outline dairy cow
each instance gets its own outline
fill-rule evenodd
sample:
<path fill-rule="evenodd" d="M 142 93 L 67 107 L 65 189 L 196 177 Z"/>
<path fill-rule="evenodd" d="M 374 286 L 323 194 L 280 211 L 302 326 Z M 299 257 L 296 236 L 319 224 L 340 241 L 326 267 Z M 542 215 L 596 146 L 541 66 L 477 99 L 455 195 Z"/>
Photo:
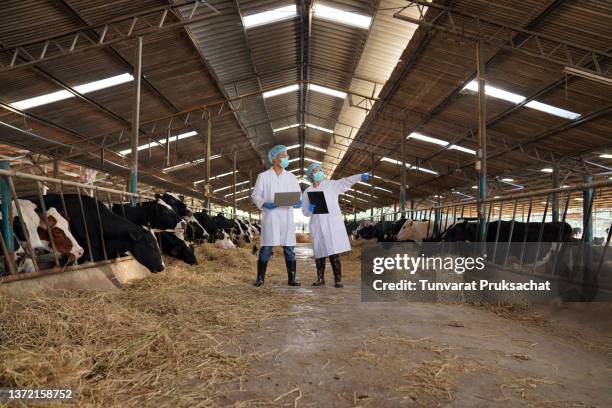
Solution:
<path fill-rule="evenodd" d="M 167 232 L 160 232 L 160 246 L 163 253 L 183 261 L 190 265 L 194 265 L 198 264 L 193 247 L 188 245 L 174 234 Z"/>
<path fill-rule="evenodd" d="M 187 226 L 186 225 L 185 236 L 187 240 L 194 241 L 197 243 L 201 243 L 201 242 L 209 239 L 209 234 L 205 228 L 201 224 L 194 215 L 188 216 L 190 217 L 185 217 Z"/>
<path fill-rule="evenodd" d="M 192 214 L 192 212 L 182 200 L 177 196 L 171 193 L 167 192 L 162 195 L 156 194 L 155 197 L 160 199 L 171 207 L 179 216 L 184 217 L 190 217 Z"/>
<path fill-rule="evenodd" d="M 189 264 L 197 264 L 197 260 L 193 248 L 188 245 L 183 238 L 185 235 L 185 224 L 189 233 L 189 225 L 166 203 L 159 198 L 154 201 L 145 202 L 133 207 L 129 205 L 114 204 L 113 209 L 113 213 L 123 216 L 130 221 L 143 227 L 150 227 L 163 230 L 159 233 L 160 239 L 158 242 L 162 253 L 184 261 Z"/>
<path fill-rule="evenodd" d="M 14 216 L 13 221 L 14 236 L 13 241 L 15 266 L 17 272 L 31 272 L 35 271 L 34 264 L 30 256 L 25 250 L 22 244 L 26 239 L 26 235 L 21 226 L 21 220 L 24 224 L 34 252 L 52 252 L 51 237 L 60 258 L 65 258 L 71 261 L 79 260 L 84 253 L 83 249 L 78 243 L 72 234 L 70 230 L 68 222 L 56 209 L 52 207 L 47 210 L 47 223 L 45 223 L 43 216 L 42 211 L 37 209 L 37 205 L 29 200 L 19 199 L 19 204 L 23 217 L 22 221 L 18 216 Z M 13 203 L 13 215 L 17 214 L 15 203 Z M 48 222 L 49 230 L 47 227 Z"/>
<path fill-rule="evenodd" d="M 100 202 L 88 196 L 81 196 L 84 215 L 83 219 L 78 194 L 65 194 L 64 198 L 70 229 L 79 244 L 84 248 L 85 252 L 81 260 L 88 260 L 99 261 L 104 259 L 103 244 L 104 242 L 109 260 L 129 253 L 152 272 L 159 272 L 163 270 L 163 264 L 159 247 L 152 233 L 145 228 L 125 219 L 109 210 Z M 46 207 L 62 208 L 62 200 L 58 194 L 48 194 L 43 197 Z M 86 230 L 89 234 L 91 253 L 88 248 Z M 98 210 L 100 215 L 100 221 L 98 217 Z"/>
<path fill-rule="evenodd" d="M 169 230 L 174 230 L 177 236 L 182 237 L 185 231 L 186 223 L 167 203 L 160 199 L 153 201 L 138 203 L 135 207 L 128 204 L 113 204 L 112 211 L 118 215 L 123 216 L 138 225 L 147 226 L 158 229 Z"/>

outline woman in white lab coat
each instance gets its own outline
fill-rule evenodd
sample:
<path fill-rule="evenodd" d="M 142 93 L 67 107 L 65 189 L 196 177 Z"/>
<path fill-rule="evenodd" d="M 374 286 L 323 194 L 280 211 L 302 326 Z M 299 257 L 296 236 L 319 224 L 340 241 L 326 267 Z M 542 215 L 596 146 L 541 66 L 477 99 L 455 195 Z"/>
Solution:
<path fill-rule="evenodd" d="M 340 253 L 350 251 L 351 247 L 344 223 L 338 200 L 339 195 L 349 190 L 356 182 L 368 180 L 368 173 L 360 174 L 337 180 L 326 180 L 320 164 L 314 163 L 308 167 L 307 176 L 312 185 L 304 191 L 302 199 L 302 210 L 305 216 L 310 217 L 310 231 L 317 272 L 317 281 L 313 283 L 313 287 L 324 285 L 325 258 L 329 257 L 334 275 L 335 287 L 342 288 Z M 309 202 L 308 192 L 323 191 L 328 211 L 328 214 L 316 214 L 316 205 Z"/>

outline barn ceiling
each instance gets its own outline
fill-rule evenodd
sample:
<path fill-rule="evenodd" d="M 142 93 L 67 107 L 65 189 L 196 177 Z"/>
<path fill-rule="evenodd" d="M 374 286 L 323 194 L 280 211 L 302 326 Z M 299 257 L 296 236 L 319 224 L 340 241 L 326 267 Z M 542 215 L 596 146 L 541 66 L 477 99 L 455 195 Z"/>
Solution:
<path fill-rule="evenodd" d="M 482 55 L 486 63 L 488 138 L 489 170 L 492 192 L 513 188 L 502 177 L 525 189 L 550 185 L 550 174 L 540 171 L 558 164 L 569 182 L 586 174 L 611 175 L 612 160 L 601 156 L 612 151 L 612 86 L 564 73 L 567 64 L 609 76 L 612 38 L 612 6 L 606 1 L 535 0 L 499 2 L 464 0 L 427 2 L 398 0 L 286 1 L 252 0 L 208 1 L 7 0 L 0 5 L 0 142 L 125 178 L 129 173 L 129 140 L 134 94 L 135 34 L 144 33 L 140 125 L 140 180 L 156 187 L 201 197 L 208 120 L 212 121 L 212 172 L 216 202 L 231 204 L 234 161 L 237 169 L 239 207 L 249 209 L 247 182 L 266 167 L 266 150 L 279 142 L 291 147 L 291 170 L 299 175 L 313 161 L 320 162 L 334 178 L 374 168 L 373 185 L 358 185 L 343 201 L 347 209 L 368 209 L 373 192 L 372 205 L 388 205 L 398 201 L 400 182 L 400 142 L 406 142 L 408 195 L 420 200 L 451 189 L 470 197 L 477 177 L 473 164 L 477 130 L 476 95 L 471 84 L 476 72 L 474 37 L 503 33 L 514 41 L 511 47 L 493 41 L 483 42 Z M 63 99 L 35 106 L 28 99 L 61 91 L 69 93 Z M 92 83 L 109 78 L 124 79 L 115 85 L 91 91 Z M 570 44 L 571 63 L 562 63 L 561 54 Z M 473 16 L 489 24 L 479 32 Z M 598 58 L 578 58 L 585 49 Z M 539 57 L 539 47 L 548 58 Z"/>

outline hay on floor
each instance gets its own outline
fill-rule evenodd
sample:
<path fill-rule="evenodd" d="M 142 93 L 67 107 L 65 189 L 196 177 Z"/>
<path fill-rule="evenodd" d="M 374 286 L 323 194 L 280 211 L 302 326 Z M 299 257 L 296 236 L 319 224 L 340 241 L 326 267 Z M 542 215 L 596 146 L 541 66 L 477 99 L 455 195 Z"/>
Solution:
<path fill-rule="evenodd" d="M 174 261 L 165 271 L 129 285 L 116 292 L 87 291 L 42 293 L 31 297 L 0 299 L 0 387 L 39 388 L 72 388 L 76 390 L 77 406 L 108 407 L 153 406 L 191 407 L 216 405 L 220 384 L 242 377 L 250 358 L 230 344 L 233 337 L 257 326 L 261 321 L 288 315 L 290 307 L 308 296 L 296 293 L 276 291 L 269 288 L 253 288 L 252 282 L 256 259 L 247 249 L 222 250 L 206 244 L 198 249 L 200 265 L 192 266 Z M 44 406 L 59 406 L 49 403 Z"/>
<path fill-rule="evenodd" d="M 310 234 L 304 233 L 296 233 L 296 242 L 299 243 L 310 243 L 312 242 Z"/>

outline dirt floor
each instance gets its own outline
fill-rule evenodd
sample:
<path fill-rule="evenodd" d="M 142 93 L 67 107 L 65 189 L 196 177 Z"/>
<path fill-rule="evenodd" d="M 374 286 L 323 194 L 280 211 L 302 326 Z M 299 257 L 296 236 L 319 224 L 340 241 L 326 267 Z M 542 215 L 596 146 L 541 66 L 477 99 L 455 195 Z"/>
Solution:
<path fill-rule="evenodd" d="M 283 270 L 275 265 L 267 285 L 280 292 L 293 291 L 311 295 L 308 300 L 292 307 L 296 313 L 290 317 L 267 321 L 258 330 L 239 337 L 238 343 L 242 352 L 252 353 L 253 360 L 240 381 L 228 384 L 219 403 L 240 406 L 385 407 L 410 406 L 505 407 L 509 406 L 562 407 L 612 407 L 612 305 L 577 305 L 527 309 L 500 305 L 484 307 L 414 303 L 362 303 L 360 297 L 358 257 L 354 254 L 344 258 L 345 289 L 333 289 L 331 267 L 327 266 L 327 287 L 315 289 L 309 285 L 314 278 L 314 263 L 307 245 L 297 248 L 300 278 L 305 285 L 296 290 L 285 286 Z M 282 256 L 276 256 L 275 263 L 282 261 Z"/>
<path fill-rule="evenodd" d="M 51 293 L 17 300 L 0 299 L 0 387 L 71 387 L 78 393 L 77 403 L 65 406 L 110 407 L 202 407 L 221 406 L 353 407 L 450 406 L 473 407 L 611 407 L 612 399 L 612 305 L 579 304 L 530 309 L 499 305 L 476 306 L 415 303 L 361 303 L 358 249 L 343 258 L 345 289 L 334 289 L 331 267 L 327 264 L 327 287 L 312 288 L 315 271 L 309 244 L 297 244 L 298 273 L 302 288 L 288 288 L 282 251 L 274 251 L 264 288 L 253 288 L 256 256 L 248 249 L 222 250 L 209 246 L 199 249 L 200 265 L 191 267 L 173 261 L 166 271 L 112 293 Z M 39 406 L 64 406 L 46 403 Z"/>

